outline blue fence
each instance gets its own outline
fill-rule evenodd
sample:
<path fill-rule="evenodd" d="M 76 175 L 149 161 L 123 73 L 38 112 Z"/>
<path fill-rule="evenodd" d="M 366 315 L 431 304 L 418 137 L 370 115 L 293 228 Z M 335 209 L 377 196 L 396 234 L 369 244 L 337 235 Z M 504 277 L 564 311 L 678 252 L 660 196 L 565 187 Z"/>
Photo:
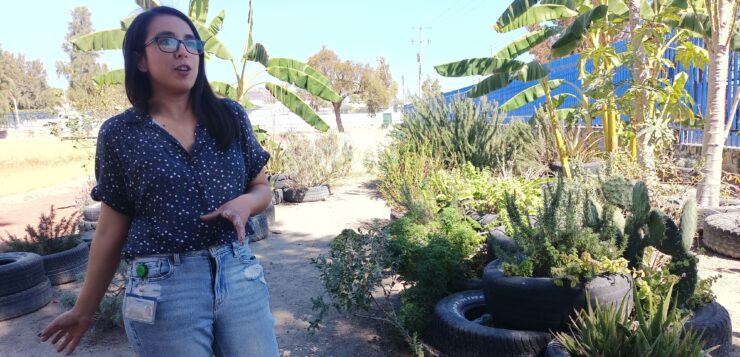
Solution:
<path fill-rule="evenodd" d="M 692 66 L 687 69 L 675 61 L 675 49 L 670 49 L 665 54 L 666 58 L 676 63 L 675 68 L 667 70 L 667 78 L 672 82 L 676 73 L 683 71 L 690 75 L 685 88 L 694 100 L 694 111 L 705 117 L 706 112 L 707 90 L 707 82 L 704 70 Z M 549 63 L 550 69 L 550 79 L 562 79 L 567 81 L 558 88 L 552 91 L 553 95 L 569 93 L 580 97 L 579 91 L 582 87 L 582 83 L 578 78 L 578 64 L 580 57 L 579 53 Z M 730 55 L 727 96 L 728 100 L 727 110 L 729 115 L 732 100 L 740 88 L 740 57 L 736 51 Z M 487 95 L 487 101 L 503 103 L 530 86 L 534 85 L 537 81 L 524 82 L 514 81 L 508 86 L 492 92 Z M 514 118 L 529 119 L 534 115 L 535 109 L 544 103 L 544 97 L 533 102 L 509 112 L 507 116 L 507 121 Z M 687 128 L 679 128 L 678 139 L 680 144 L 701 144 L 703 136 L 703 130 Z M 617 85 L 616 94 L 621 95 L 629 89 L 630 71 L 624 65 L 614 72 L 613 81 Z M 733 147 L 740 147 L 740 113 L 735 113 L 730 134 L 727 139 L 725 145 Z M 462 95 L 474 86 L 470 86 L 444 93 L 445 98 L 449 99 Z M 567 96 L 561 108 L 572 108 L 578 104 L 578 100 Z M 619 52 L 626 50 L 626 41 L 615 44 L 615 49 Z M 593 124 L 601 125 L 601 117 L 593 119 Z M 702 40 L 693 40 L 694 44 L 701 45 Z"/>

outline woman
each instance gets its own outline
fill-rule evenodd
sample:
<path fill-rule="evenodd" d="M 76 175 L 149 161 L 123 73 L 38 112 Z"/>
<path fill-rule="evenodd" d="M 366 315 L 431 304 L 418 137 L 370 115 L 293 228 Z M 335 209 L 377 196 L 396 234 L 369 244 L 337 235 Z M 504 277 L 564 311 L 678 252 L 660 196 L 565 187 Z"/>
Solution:
<path fill-rule="evenodd" d="M 51 322 L 40 335 L 42 341 L 51 340 L 59 352 L 72 353 L 89 326 L 122 256 L 130 262 L 129 279 L 123 304 L 124 324 L 130 344 L 140 356 L 277 356 L 278 352 L 263 271 L 244 240 L 251 228 L 245 226 L 249 216 L 260 212 L 269 204 L 271 197 L 264 167 L 270 155 L 257 144 L 244 108 L 232 101 L 216 98 L 208 84 L 204 70 L 203 44 L 192 22 L 182 12 L 166 7 L 156 7 L 137 16 L 126 32 L 123 47 L 127 96 L 134 107 L 106 121 L 100 130 L 96 155 L 96 177 L 98 181 L 91 194 L 93 198 L 102 202 L 99 221 L 91 249 L 85 282 L 74 307 Z"/>

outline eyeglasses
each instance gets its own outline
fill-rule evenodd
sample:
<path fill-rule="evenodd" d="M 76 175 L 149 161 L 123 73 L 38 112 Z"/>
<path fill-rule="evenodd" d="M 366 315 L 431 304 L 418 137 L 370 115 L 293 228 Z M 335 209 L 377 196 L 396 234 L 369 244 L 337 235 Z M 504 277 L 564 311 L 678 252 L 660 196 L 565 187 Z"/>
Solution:
<path fill-rule="evenodd" d="M 169 53 L 175 53 L 179 48 L 181 42 L 183 44 L 187 52 L 198 55 L 204 53 L 204 42 L 200 40 L 192 38 L 188 39 L 180 40 L 173 37 L 155 37 L 143 46 L 146 47 L 155 42 L 156 42 L 158 47 L 162 52 Z"/>

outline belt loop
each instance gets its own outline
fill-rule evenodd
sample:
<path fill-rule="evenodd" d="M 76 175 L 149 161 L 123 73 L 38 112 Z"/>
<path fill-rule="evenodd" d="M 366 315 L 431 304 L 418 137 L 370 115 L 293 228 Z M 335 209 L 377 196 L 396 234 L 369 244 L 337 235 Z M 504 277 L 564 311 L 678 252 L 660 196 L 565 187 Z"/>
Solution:
<path fill-rule="evenodd" d="M 231 242 L 232 249 L 234 257 L 239 257 L 239 246 L 237 245 L 241 244 L 237 241 L 233 241 L 235 242 Z"/>
<path fill-rule="evenodd" d="M 174 253 L 172 257 L 173 257 L 174 265 L 177 266 L 181 265 L 180 253 Z"/>

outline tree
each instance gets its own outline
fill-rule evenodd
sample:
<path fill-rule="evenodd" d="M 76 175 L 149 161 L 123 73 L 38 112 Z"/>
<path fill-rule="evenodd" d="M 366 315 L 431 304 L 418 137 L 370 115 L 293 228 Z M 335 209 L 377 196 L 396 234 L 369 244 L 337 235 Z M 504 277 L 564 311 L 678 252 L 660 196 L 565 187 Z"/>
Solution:
<path fill-rule="evenodd" d="M 91 14 L 85 6 L 77 7 L 71 11 L 71 20 L 68 26 L 68 32 L 62 45 L 62 49 L 69 55 L 69 62 L 57 61 L 56 65 L 57 75 L 68 79 L 69 87 L 66 93 L 67 100 L 79 111 L 92 114 L 95 118 L 102 118 L 107 117 L 123 109 L 127 101 L 122 85 L 118 84 L 104 85 L 98 85 L 92 80 L 96 77 L 109 71 L 106 66 L 95 63 L 99 53 L 91 51 L 83 51 L 75 47 L 72 42 L 75 38 L 93 32 L 92 23 L 90 19 Z"/>
<path fill-rule="evenodd" d="M 427 98 L 434 97 L 438 95 L 442 92 L 441 86 L 438 79 L 432 80 L 428 74 L 421 85 L 422 94 L 422 98 Z"/>
<path fill-rule="evenodd" d="M 697 188 L 697 201 L 700 206 L 719 206 L 722 166 L 724 143 L 733 123 L 740 96 L 736 94 L 732 104 L 729 117 L 727 112 L 729 102 L 727 97 L 729 62 L 732 41 L 737 28 L 738 5 L 735 0 L 707 0 L 704 4 L 706 13 L 703 18 L 698 12 L 694 12 L 695 17 L 706 20 L 698 23 L 703 29 L 702 33 L 708 53 L 709 62 L 707 72 L 707 109 L 702 146 L 702 157 L 705 165 L 702 171 L 704 178 Z M 694 4 L 694 10 L 698 8 L 698 4 Z"/>
<path fill-rule="evenodd" d="M 363 81 L 365 82 L 364 91 L 361 96 L 367 107 L 368 113 L 373 116 L 384 108 L 390 107 L 398 91 L 398 85 L 392 78 L 389 67 L 384 57 L 379 57 L 377 61 L 377 68 L 374 70 L 367 65 L 364 72 Z"/>
<path fill-rule="evenodd" d="M 392 78 L 388 65 L 383 57 L 378 57 L 378 63 L 375 69 L 368 65 L 348 60 L 341 61 L 335 52 L 322 46 L 322 49 L 308 59 L 308 65 L 314 68 L 328 78 L 329 84 L 337 93 L 339 98 L 330 101 L 334 110 L 337 127 L 340 132 L 344 131 L 341 118 L 341 107 L 344 101 L 350 96 L 357 95 L 364 101 L 371 115 L 391 104 L 398 90 L 398 86 Z"/>
<path fill-rule="evenodd" d="M 13 109 L 15 124 L 17 126 L 21 123 L 18 114 L 18 110 L 25 109 L 47 109 L 51 107 L 54 102 L 52 94 L 46 80 L 46 72 L 41 61 L 37 59 L 30 61 L 26 61 L 25 57 L 20 54 L 16 55 L 0 49 L 0 110 L 5 111 Z"/>

